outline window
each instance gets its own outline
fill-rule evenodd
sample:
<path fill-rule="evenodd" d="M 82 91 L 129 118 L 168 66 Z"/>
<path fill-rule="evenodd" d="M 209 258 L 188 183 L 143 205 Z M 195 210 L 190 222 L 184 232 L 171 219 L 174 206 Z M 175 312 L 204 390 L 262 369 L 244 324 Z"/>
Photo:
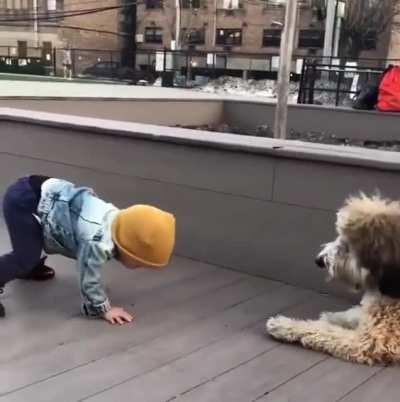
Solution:
<path fill-rule="evenodd" d="M 377 35 L 376 31 L 369 31 L 365 36 L 363 39 L 363 50 L 375 50 L 377 46 Z"/>
<path fill-rule="evenodd" d="M 241 45 L 242 43 L 242 33 L 241 29 L 217 29 L 216 42 L 217 44 L 222 45 Z"/>
<path fill-rule="evenodd" d="M 25 41 L 19 41 L 17 42 L 18 50 L 18 57 L 21 58 L 26 58 L 27 56 L 27 42 Z"/>
<path fill-rule="evenodd" d="M 145 31 L 145 42 L 148 43 L 153 43 L 162 44 L 163 40 L 163 32 L 162 28 L 146 28 Z"/>
<path fill-rule="evenodd" d="M 146 0 L 146 9 L 159 9 L 163 8 L 163 4 L 162 0 Z"/>
<path fill-rule="evenodd" d="M 191 29 L 183 28 L 182 30 L 182 34 L 183 42 L 186 44 L 204 44 L 205 42 L 205 33 L 204 29 Z"/>
<path fill-rule="evenodd" d="M 51 63 L 52 59 L 52 42 L 48 41 L 44 41 L 43 43 L 42 41 L 42 60 L 47 64 Z"/>
<path fill-rule="evenodd" d="M 30 8 L 32 8 L 32 1 L 30 0 L 1 0 L 0 3 L 0 8 L 4 9 L 15 10 L 26 10 Z"/>
<path fill-rule="evenodd" d="M 239 0 L 223 0 L 222 3 L 222 9 L 227 10 L 236 10 L 240 8 L 240 5 Z"/>
<path fill-rule="evenodd" d="M 264 0 L 266 8 L 267 7 L 278 7 L 283 6 L 286 4 L 286 0 Z M 301 6 L 308 6 L 310 5 L 310 1 L 308 0 L 298 0 L 298 5 Z"/>
<path fill-rule="evenodd" d="M 318 30 L 300 30 L 299 35 L 299 42 L 298 47 L 301 48 L 322 48 L 324 44 L 324 31 Z"/>
<path fill-rule="evenodd" d="M 181 2 L 182 8 L 187 9 L 198 9 L 201 7 L 200 0 L 181 0 Z"/>
<path fill-rule="evenodd" d="M 282 31 L 279 29 L 265 29 L 263 32 L 263 40 L 262 45 L 265 47 L 280 47 L 281 39 L 281 35 Z"/>
<path fill-rule="evenodd" d="M 56 0 L 47 0 L 47 10 L 50 11 L 56 11 L 57 9 L 57 7 Z"/>

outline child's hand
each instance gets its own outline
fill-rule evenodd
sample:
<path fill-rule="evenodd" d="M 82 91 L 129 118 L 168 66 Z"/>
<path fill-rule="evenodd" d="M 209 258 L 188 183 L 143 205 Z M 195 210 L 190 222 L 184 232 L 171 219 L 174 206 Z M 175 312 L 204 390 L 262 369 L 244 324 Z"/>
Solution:
<path fill-rule="evenodd" d="M 112 324 L 117 324 L 122 325 L 133 321 L 134 317 L 123 309 L 124 308 L 116 307 L 112 307 L 108 312 L 103 315 L 103 318 L 107 321 Z"/>

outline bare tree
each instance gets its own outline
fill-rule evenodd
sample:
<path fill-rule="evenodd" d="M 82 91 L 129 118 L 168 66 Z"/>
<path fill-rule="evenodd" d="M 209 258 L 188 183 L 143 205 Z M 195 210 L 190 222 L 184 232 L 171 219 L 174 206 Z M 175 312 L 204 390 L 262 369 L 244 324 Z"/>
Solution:
<path fill-rule="evenodd" d="M 396 29 L 396 25 L 395 17 L 400 13 L 399 0 L 346 0 L 346 12 L 343 20 L 341 40 L 341 51 L 342 55 L 349 57 L 357 58 L 362 50 L 373 47 L 382 35 L 389 34 L 392 29 Z"/>

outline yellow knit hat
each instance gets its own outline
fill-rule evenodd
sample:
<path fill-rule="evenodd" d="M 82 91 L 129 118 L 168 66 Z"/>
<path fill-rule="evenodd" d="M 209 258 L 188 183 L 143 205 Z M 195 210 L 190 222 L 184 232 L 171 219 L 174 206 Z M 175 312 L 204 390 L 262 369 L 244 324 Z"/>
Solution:
<path fill-rule="evenodd" d="M 112 238 L 118 250 L 118 258 L 124 265 L 134 268 L 141 264 L 151 267 L 159 268 L 167 265 L 171 256 L 174 247 L 175 239 L 175 219 L 173 215 L 151 206 L 145 205 L 136 205 L 120 211 L 115 218 L 112 225 Z"/>

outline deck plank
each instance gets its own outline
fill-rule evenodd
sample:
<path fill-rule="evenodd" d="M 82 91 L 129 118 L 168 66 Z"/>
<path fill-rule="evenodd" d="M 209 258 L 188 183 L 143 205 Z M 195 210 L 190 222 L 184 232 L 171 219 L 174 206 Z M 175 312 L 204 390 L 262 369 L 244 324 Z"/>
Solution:
<path fill-rule="evenodd" d="M 299 300 L 308 301 L 313 294 L 290 287 L 285 286 L 248 302 L 248 306 L 242 305 L 236 312 L 235 322 L 239 322 L 250 315 L 258 313 L 258 318 L 264 317 L 259 323 L 244 331 L 232 334 L 232 331 L 227 332 L 225 337 L 219 341 L 193 351 L 185 356 L 162 366 L 143 375 L 135 376 L 132 380 L 127 381 L 102 395 L 96 396 L 88 400 L 118 400 L 122 394 L 128 395 L 135 400 L 158 401 L 171 399 L 182 394 L 188 390 L 199 385 L 228 370 L 280 345 L 266 337 L 264 328 L 266 316 L 276 312 L 289 309 L 294 306 L 298 306 Z M 183 331 L 183 336 L 192 341 L 196 338 L 193 333 L 193 328 Z M 159 384 L 156 388 L 151 385 L 155 383 Z M 245 312 L 244 316 L 239 316 Z"/>
<path fill-rule="evenodd" d="M 222 269 L 207 276 L 206 287 L 200 277 L 193 278 L 190 283 L 181 283 L 177 286 L 169 288 L 163 293 L 156 289 L 141 300 L 137 302 L 135 309 L 138 314 L 135 324 L 122 327 L 111 326 L 101 321 L 86 320 L 81 318 L 64 322 L 56 332 L 60 335 L 67 330 L 70 341 L 60 344 L 54 339 L 48 340 L 52 346 L 45 350 L 30 350 L 30 355 L 12 360 L 0 365 L 0 385 L 1 393 L 9 392 L 13 389 L 45 379 L 112 354 L 120 352 L 169 333 L 192 323 L 223 311 L 277 287 L 282 286 L 277 283 L 262 279 L 238 275 Z M 43 339 L 43 347 L 47 339 Z"/>
<path fill-rule="evenodd" d="M 373 367 L 361 366 L 331 358 L 323 361 L 309 370 L 274 390 L 258 400 L 258 402 L 287 402 L 291 401 L 302 402 L 334 402 L 338 400 L 347 393 L 372 377 L 381 368 Z M 358 401 L 364 401 L 364 399 L 358 399 Z"/>
<path fill-rule="evenodd" d="M 346 396 L 339 401 L 341 402 L 377 402 L 375 401 L 384 402 L 398 402 L 400 399 L 400 371 L 398 367 L 392 367 L 380 370 L 377 374 L 360 386 L 356 388 Z"/>

